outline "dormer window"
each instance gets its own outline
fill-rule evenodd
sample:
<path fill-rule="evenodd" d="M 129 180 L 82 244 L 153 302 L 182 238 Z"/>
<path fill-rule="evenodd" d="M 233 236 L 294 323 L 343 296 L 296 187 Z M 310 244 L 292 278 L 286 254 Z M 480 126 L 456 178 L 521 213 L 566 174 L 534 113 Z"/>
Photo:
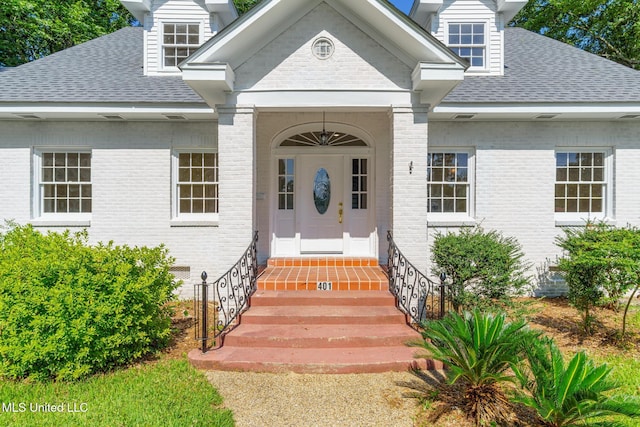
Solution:
<path fill-rule="evenodd" d="M 469 61 L 471 68 L 480 69 L 485 68 L 486 46 L 485 23 L 473 22 L 475 23 L 449 23 L 448 28 L 448 45 L 455 54 Z"/>
<path fill-rule="evenodd" d="M 163 33 L 163 44 L 162 48 L 163 60 L 162 64 L 165 69 L 174 69 L 185 59 L 197 50 L 200 45 L 200 24 L 196 23 L 165 23 L 162 25 Z"/>

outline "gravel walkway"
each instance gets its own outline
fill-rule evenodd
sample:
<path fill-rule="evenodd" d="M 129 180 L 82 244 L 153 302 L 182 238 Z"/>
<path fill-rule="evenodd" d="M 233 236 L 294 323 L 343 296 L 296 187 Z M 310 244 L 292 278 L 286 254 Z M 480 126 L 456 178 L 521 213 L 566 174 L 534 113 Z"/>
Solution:
<path fill-rule="evenodd" d="M 413 418 L 416 412 L 416 400 L 402 396 L 410 390 L 395 384 L 399 382 L 410 382 L 416 378 L 408 372 L 396 372 L 377 374 L 322 375 L 286 373 L 280 374 L 209 371 L 206 376 L 224 398 L 224 405 L 233 411 L 237 427 L 335 427 L 339 426 L 354 427 L 367 426 L 396 427 L 410 427 L 414 425 Z"/>

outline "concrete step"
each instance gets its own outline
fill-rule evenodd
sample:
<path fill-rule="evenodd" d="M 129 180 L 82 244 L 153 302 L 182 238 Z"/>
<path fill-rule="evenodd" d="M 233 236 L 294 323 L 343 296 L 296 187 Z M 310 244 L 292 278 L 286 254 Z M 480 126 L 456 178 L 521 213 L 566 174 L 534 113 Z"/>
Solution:
<path fill-rule="evenodd" d="M 242 324 L 224 339 L 224 347 L 258 347 L 269 348 L 273 347 L 286 348 L 329 348 L 402 346 L 411 341 L 417 340 L 421 338 L 419 333 L 401 324 L 381 325 L 383 324 L 367 325 L 341 324 L 337 325 L 264 325 Z"/>
<path fill-rule="evenodd" d="M 395 306 L 395 298 L 387 291 L 352 291 L 330 292 L 292 291 L 270 291 L 258 290 L 251 298 L 251 307 L 264 306 L 330 306 Z"/>
<path fill-rule="evenodd" d="M 335 348 L 297 348 L 239 347 L 225 346 L 219 349 L 202 354 L 199 350 L 192 350 L 189 354 L 189 359 L 194 366 L 203 369 L 267 372 L 324 373 L 333 374 L 358 373 L 375 373 L 393 371 L 404 371 L 412 367 L 418 367 L 422 369 L 443 369 L 442 364 L 422 358 L 418 359 L 414 357 L 417 349 L 405 346 L 361 347 Z"/>

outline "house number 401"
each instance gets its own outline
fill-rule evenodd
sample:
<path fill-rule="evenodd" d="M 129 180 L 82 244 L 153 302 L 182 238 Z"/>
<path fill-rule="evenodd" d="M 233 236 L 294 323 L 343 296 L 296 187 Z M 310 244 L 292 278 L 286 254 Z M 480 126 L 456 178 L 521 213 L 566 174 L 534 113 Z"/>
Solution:
<path fill-rule="evenodd" d="M 318 283 L 317 281 L 317 290 L 327 291 L 331 291 L 332 289 L 332 282 L 323 281 L 319 281 Z"/>

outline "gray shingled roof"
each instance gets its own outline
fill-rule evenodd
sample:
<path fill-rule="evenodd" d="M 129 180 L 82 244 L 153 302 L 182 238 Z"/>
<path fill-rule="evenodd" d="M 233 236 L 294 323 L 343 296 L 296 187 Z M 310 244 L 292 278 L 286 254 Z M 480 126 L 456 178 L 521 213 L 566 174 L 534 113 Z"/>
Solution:
<path fill-rule="evenodd" d="M 519 28 L 506 28 L 505 33 L 505 76 L 467 76 L 462 83 L 444 99 L 442 103 L 581 103 L 640 102 L 640 72 L 541 35 Z"/>
<path fill-rule="evenodd" d="M 204 103 L 200 97 L 177 76 L 143 76 L 143 44 L 142 28 L 129 27 L 27 64 L 0 72 L 0 102 L 157 103 Z M 529 103 L 566 102 L 583 103 L 616 102 L 640 102 L 640 71 L 633 70 L 559 42 L 519 28 L 507 28 L 505 32 L 505 76 L 469 76 L 451 93 L 444 99 L 443 103 Z"/>
<path fill-rule="evenodd" d="M 144 103 L 205 103 L 179 76 L 154 76 L 144 77 L 143 72 L 143 28 L 127 27 L 110 34 L 53 54 L 44 58 L 16 67 L 8 69 L 0 74 L 0 102 L 73 102 L 88 103 L 101 102 Z"/>

